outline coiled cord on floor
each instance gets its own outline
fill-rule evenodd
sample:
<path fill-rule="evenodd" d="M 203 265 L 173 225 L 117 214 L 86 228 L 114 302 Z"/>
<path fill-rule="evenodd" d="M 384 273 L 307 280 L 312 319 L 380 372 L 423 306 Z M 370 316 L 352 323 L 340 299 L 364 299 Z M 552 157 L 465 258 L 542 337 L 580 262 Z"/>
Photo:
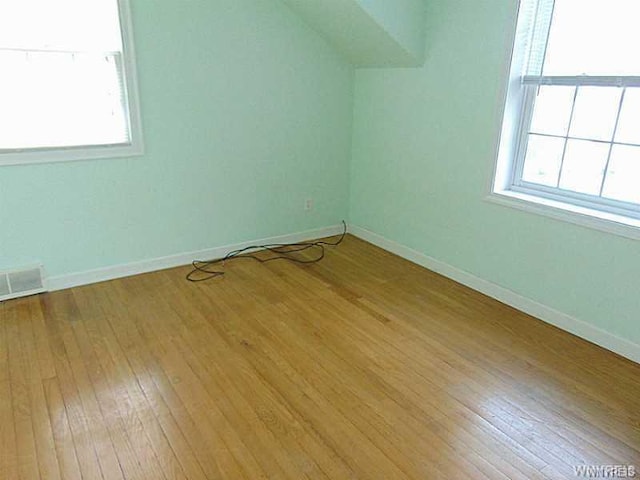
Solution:
<path fill-rule="evenodd" d="M 186 279 L 191 282 L 200 282 L 224 275 L 224 271 L 211 268 L 214 266 L 223 264 L 228 261 L 237 259 L 246 258 L 252 259 L 261 263 L 265 263 L 277 260 L 285 260 L 301 264 L 310 264 L 320 262 L 325 256 L 325 246 L 338 246 L 344 239 L 347 232 L 347 225 L 345 221 L 342 221 L 343 227 L 343 231 L 338 240 L 334 242 L 320 241 L 306 242 L 283 244 L 271 244 L 250 246 L 230 252 L 222 258 L 218 259 L 202 261 L 203 260 L 196 260 L 192 262 L 193 269 L 186 275 Z M 308 250 L 314 250 L 318 253 L 312 258 L 304 258 L 296 257 L 295 255 Z M 265 258 L 255 254 L 260 251 L 267 251 L 273 255 Z"/>

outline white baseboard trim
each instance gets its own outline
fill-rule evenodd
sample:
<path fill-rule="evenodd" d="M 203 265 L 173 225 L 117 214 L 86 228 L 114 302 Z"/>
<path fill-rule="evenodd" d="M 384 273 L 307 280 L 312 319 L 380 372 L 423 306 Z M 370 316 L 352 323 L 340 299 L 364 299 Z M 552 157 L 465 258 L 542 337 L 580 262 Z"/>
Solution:
<path fill-rule="evenodd" d="M 190 264 L 194 260 L 198 259 L 203 260 L 220 258 L 232 251 L 254 245 L 260 245 L 280 243 L 291 243 L 326 237 L 341 234 L 344 228 L 342 224 L 296 233 L 255 240 L 197 251 L 189 252 L 106 267 L 88 271 L 74 273 L 51 277 L 47 279 L 47 291 L 54 291 L 136 275 Z"/>
<path fill-rule="evenodd" d="M 640 345 L 623 338 L 614 335 L 606 331 L 512 291 L 412 249 L 361 227 L 350 225 L 348 230 L 351 234 L 394 254 L 442 275 L 550 324 L 627 358 L 640 364 Z"/>

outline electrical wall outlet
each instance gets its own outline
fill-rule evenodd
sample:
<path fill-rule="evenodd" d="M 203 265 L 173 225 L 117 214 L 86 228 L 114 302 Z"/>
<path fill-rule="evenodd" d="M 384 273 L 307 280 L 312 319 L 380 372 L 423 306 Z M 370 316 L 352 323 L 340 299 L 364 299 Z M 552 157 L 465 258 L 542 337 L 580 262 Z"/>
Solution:
<path fill-rule="evenodd" d="M 304 204 L 304 209 L 305 211 L 309 211 L 313 210 L 314 206 L 314 203 L 312 198 L 306 198 Z"/>

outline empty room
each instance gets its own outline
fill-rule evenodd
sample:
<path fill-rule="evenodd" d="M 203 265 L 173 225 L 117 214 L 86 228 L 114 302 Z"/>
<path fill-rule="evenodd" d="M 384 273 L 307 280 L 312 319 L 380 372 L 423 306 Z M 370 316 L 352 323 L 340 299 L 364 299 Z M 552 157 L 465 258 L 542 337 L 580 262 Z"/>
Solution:
<path fill-rule="evenodd" d="M 0 5 L 0 480 L 434 479 L 517 480 L 592 478 L 640 478 L 640 67 L 637 0 L 1 0 Z"/>

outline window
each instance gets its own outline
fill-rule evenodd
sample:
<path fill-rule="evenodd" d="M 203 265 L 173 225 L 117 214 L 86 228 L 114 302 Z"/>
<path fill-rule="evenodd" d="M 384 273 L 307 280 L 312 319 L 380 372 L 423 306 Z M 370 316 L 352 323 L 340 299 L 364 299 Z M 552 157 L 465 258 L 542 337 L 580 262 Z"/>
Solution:
<path fill-rule="evenodd" d="M 519 13 L 494 186 L 494 192 L 542 203 L 580 213 L 636 225 L 637 221 L 627 219 L 640 219 L 640 56 L 637 51 L 640 39 L 637 21 L 640 16 L 640 0 L 522 0 Z"/>
<path fill-rule="evenodd" d="M 7 0 L 0 3 L 0 136 L 0 164 L 8 164 L 134 155 L 142 153 L 142 142 L 128 5 L 122 0 Z"/>

